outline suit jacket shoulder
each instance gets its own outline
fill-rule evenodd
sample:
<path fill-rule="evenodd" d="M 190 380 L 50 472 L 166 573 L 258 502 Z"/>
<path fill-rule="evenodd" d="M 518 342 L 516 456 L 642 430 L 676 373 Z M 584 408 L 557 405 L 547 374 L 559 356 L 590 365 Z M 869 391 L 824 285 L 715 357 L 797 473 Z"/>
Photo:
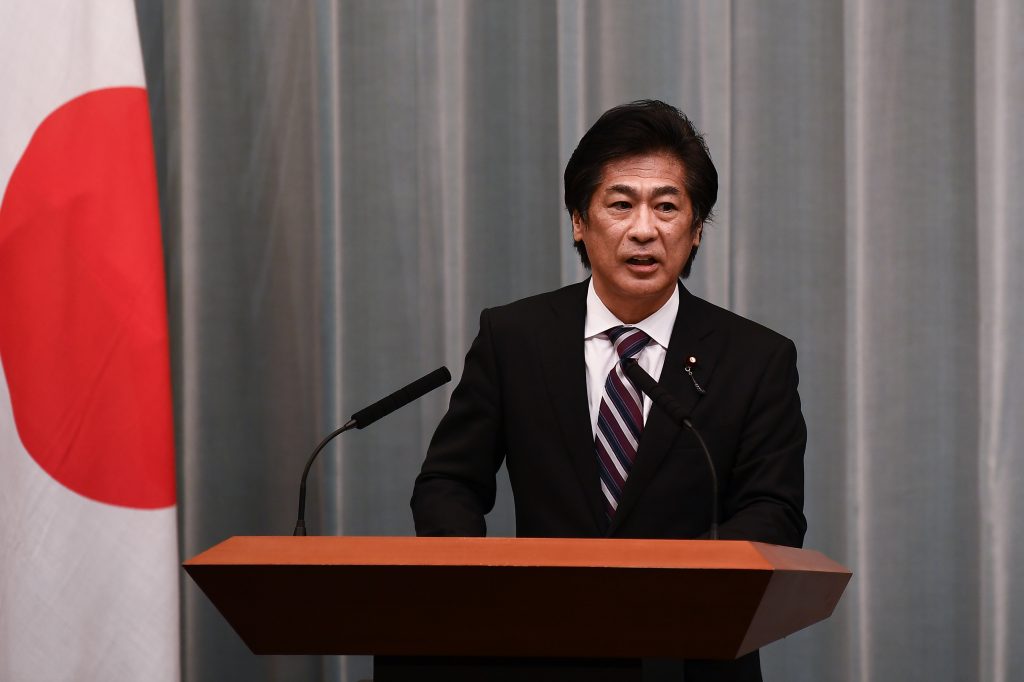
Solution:
<path fill-rule="evenodd" d="M 559 289 L 531 296 L 508 303 L 485 309 L 481 314 L 481 319 L 486 319 L 494 330 L 506 334 L 520 335 L 538 332 L 538 325 L 555 323 L 572 324 L 578 322 L 582 325 L 586 310 L 586 302 L 589 279 L 582 282 L 566 286 Z"/>

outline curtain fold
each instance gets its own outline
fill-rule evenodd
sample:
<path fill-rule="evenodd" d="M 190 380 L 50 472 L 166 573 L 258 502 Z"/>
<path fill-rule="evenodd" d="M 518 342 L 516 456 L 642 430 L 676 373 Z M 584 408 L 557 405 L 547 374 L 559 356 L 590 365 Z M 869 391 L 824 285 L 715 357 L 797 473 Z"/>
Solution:
<path fill-rule="evenodd" d="M 975 83 L 977 229 L 979 326 L 978 367 L 979 419 L 978 466 L 980 510 L 978 533 L 983 550 L 978 557 L 980 590 L 979 633 L 980 678 L 1002 682 L 1011 680 L 1023 664 L 1019 636 L 1024 630 L 1024 596 L 1014 570 L 1024 559 L 1024 545 L 1016 519 L 1024 518 L 1018 494 L 1024 482 L 1024 427 L 1020 418 L 1024 402 L 1020 378 L 1024 376 L 1024 363 L 1018 350 L 1024 329 L 1024 307 L 1021 303 L 1024 284 L 1020 263 L 1024 261 L 1024 238 L 1019 217 L 1024 211 L 1024 197 L 1018 188 L 1024 173 L 1024 121 L 1020 104 L 1024 99 L 1024 75 L 1018 66 L 1024 59 L 1024 42 L 1020 38 L 1020 29 L 1024 24 L 1024 6 L 1007 0 L 988 0 L 977 3 L 975 11 Z"/>
<path fill-rule="evenodd" d="M 1024 592 L 1012 569 L 1024 559 L 1018 494 L 1024 479 L 1024 362 L 1017 351 L 1024 331 L 1020 176 L 1024 175 L 1024 11 L 1015 0 L 776 2 L 530 0 L 516 3 L 450 0 L 137 1 L 154 112 L 168 269 L 179 456 L 182 552 L 186 558 L 231 535 L 290 533 L 302 464 L 317 440 L 361 407 L 444 363 L 458 379 L 480 310 L 583 278 L 561 200 L 561 172 L 579 137 L 605 108 L 637 98 L 660 98 L 679 106 L 705 131 L 721 180 L 720 199 L 688 285 L 696 293 L 795 339 L 807 426 L 807 544 L 852 567 L 855 577 L 833 618 L 762 651 L 766 680 L 1011 679 L 1024 664 Z M 411 534 L 410 486 L 453 384 L 326 449 L 311 475 L 308 520 L 311 534 Z M 188 580 L 183 583 L 183 668 L 187 679 L 362 679 L 370 676 L 368 659 L 253 657 Z M 499 536 L 515 532 L 510 492 L 504 482 L 488 527 Z"/>

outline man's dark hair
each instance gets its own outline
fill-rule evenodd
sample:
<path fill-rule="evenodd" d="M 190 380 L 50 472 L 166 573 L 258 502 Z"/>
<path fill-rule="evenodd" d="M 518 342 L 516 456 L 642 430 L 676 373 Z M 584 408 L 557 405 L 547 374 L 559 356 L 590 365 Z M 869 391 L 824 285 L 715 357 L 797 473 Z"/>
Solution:
<path fill-rule="evenodd" d="M 693 209 L 692 229 L 697 229 L 711 219 L 718 192 L 718 176 L 703 136 L 683 113 L 674 107 L 658 100 L 639 100 L 612 108 L 603 114 L 582 138 L 569 160 L 564 173 L 564 201 L 571 219 L 577 213 L 585 222 L 591 198 L 601 181 L 604 167 L 610 162 L 625 158 L 661 152 L 670 153 L 681 162 L 684 172 L 684 185 Z M 591 265 L 583 241 L 574 241 L 584 267 L 590 269 Z M 688 277 L 698 247 L 694 247 L 683 269 L 682 278 Z"/>

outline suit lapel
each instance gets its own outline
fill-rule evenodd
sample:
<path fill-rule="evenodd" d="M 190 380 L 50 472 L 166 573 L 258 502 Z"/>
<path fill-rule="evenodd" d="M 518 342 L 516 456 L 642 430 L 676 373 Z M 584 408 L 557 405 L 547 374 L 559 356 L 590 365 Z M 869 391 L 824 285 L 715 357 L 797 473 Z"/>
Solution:
<path fill-rule="evenodd" d="M 701 396 L 684 368 L 690 364 L 696 380 L 705 390 L 709 390 L 711 377 L 717 358 L 717 350 L 712 340 L 714 330 L 702 302 L 688 292 L 680 282 L 679 289 L 679 306 L 664 364 L 658 384 L 678 400 L 688 415 L 694 410 Z M 665 455 L 669 452 L 681 429 L 656 405 L 652 405 L 641 437 L 636 460 L 628 478 L 617 510 L 609 530 L 611 536 L 635 506 L 644 489 L 656 473 Z M 690 357 L 696 358 L 696 363 L 689 362 Z"/>
<path fill-rule="evenodd" d="M 590 418 L 586 381 L 586 368 L 584 352 L 584 330 L 589 279 L 577 285 L 562 290 L 562 295 L 552 300 L 550 325 L 544 330 L 543 341 L 538 345 L 544 371 L 546 387 L 561 430 L 565 448 L 578 478 L 597 528 L 602 529 L 606 527 Z"/>

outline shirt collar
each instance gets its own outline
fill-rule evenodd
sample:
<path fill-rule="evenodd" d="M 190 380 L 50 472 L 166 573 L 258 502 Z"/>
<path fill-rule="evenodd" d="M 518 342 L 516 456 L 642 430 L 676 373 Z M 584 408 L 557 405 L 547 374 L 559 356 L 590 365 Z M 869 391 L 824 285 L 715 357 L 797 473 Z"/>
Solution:
<path fill-rule="evenodd" d="M 592 277 L 588 286 L 586 319 L 584 330 L 584 339 L 590 339 L 604 332 L 613 327 L 623 325 L 637 328 L 643 331 L 662 347 L 667 349 L 675 322 L 679 306 L 678 283 L 676 292 L 655 312 L 646 318 L 634 324 L 626 325 L 609 310 L 597 295 Z"/>

